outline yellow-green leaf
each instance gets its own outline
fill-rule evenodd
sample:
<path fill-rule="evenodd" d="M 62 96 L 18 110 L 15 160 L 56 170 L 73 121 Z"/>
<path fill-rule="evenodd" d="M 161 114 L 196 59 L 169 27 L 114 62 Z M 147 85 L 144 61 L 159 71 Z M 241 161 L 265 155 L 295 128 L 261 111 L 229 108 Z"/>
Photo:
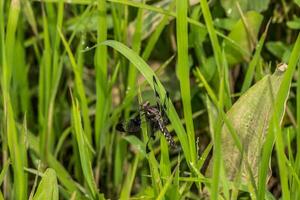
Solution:
<path fill-rule="evenodd" d="M 241 96 L 227 113 L 226 115 L 228 120 L 236 131 L 243 146 L 243 160 L 242 155 L 236 145 L 226 125 L 223 125 L 222 130 L 222 155 L 224 163 L 225 172 L 228 178 L 231 180 L 235 179 L 241 171 L 242 182 L 249 182 L 251 176 L 252 180 L 257 180 L 258 174 L 258 168 L 260 160 L 262 147 L 265 140 L 268 127 L 272 114 L 273 109 L 272 104 L 277 95 L 279 89 L 284 76 L 283 76 L 286 69 L 286 64 L 281 64 L 272 75 L 267 75 L 248 90 Z M 209 171 L 211 170 L 211 166 L 209 166 Z M 212 165 L 211 161 L 210 165 Z"/>
<path fill-rule="evenodd" d="M 249 62 L 251 54 L 255 46 L 256 40 L 257 42 L 257 37 L 260 26 L 263 19 L 263 16 L 258 13 L 254 11 L 250 11 L 245 14 L 244 19 L 239 19 L 229 34 L 228 37 L 232 40 L 239 44 L 241 48 L 245 50 L 245 52 L 238 49 L 234 46 L 230 42 L 226 40 L 224 41 L 225 49 L 227 60 L 230 65 L 232 65 L 236 64 L 245 60 Z"/>
<path fill-rule="evenodd" d="M 43 175 L 36 192 L 32 200 L 42 200 L 46 199 L 51 200 L 58 200 L 59 198 L 58 191 L 58 187 L 56 173 L 52 168 L 48 168 Z"/>

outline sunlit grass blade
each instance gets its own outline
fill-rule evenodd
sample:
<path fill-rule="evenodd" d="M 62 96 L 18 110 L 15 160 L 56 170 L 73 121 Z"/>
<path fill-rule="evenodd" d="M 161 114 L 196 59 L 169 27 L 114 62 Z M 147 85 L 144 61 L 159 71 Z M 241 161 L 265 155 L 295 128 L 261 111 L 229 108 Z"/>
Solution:
<path fill-rule="evenodd" d="M 286 160 L 286 158 L 283 140 L 282 135 L 281 127 L 280 127 L 279 123 L 275 123 L 274 126 L 275 127 L 269 127 L 274 129 L 273 130 L 276 134 L 275 144 L 277 156 L 278 164 L 279 168 L 279 172 L 282 190 L 282 195 L 283 199 L 289 200 L 290 199 L 290 195 L 288 179 L 288 172 L 285 160 Z M 278 121 L 276 114 L 276 110 L 274 113 L 274 120 L 277 121 Z"/>
<path fill-rule="evenodd" d="M 298 175 L 300 175 L 300 127 L 299 129 L 300 125 L 300 71 L 299 66 L 298 64 L 297 71 L 297 81 L 296 98 L 296 109 L 297 123 L 296 136 L 296 146 L 297 152 L 295 156 L 295 170 Z M 297 188 L 300 187 L 300 184 L 293 186 L 293 188 Z M 297 195 L 300 196 L 299 192 L 298 194 L 294 195 L 297 197 Z"/>
<path fill-rule="evenodd" d="M 83 129 L 81 125 L 81 121 L 80 110 L 79 105 L 76 99 L 72 99 L 72 122 L 73 128 L 77 143 L 80 157 L 81 165 L 85 180 L 86 180 L 90 194 L 93 198 L 95 198 L 97 193 L 97 189 L 96 184 L 94 180 L 92 168 L 91 163 L 91 158 L 87 148 L 86 147 L 86 142 L 87 142 L 84 137 L 84 133 Z"/>
<path fill-rule="evenodd" d="M 58 31 L 65 48 L 68 54 L 71 64 L 73 72 L 75 76 L 75 79 L 76 93 L 79 97 L 80 102 L 80 106 L 82 110 L 84 127 L 84 133 L 88 136 L 86 137 L 91 138 L 91 123 L 89 117 L 89 112 L 87 98 L 86 98 L 84 86 L 83 81 L 80 75 L 79 69 L 77 65 L 74 57 L 69 45 L 65 39 L 60 29 L 57 29 L 57 32 Z"/>
<path fill-rule="evenodd" d="M 44 160 L 45 160 L 48 153 L 50 149 L 50 132 L 47 131 L 47 125 L 48 119 L 47 121 L 48 114 L 47 114 L 49 102 L 50 94 L 51 76 L 51 42 L 49 30 L 49 24 L 46 10 L 43 4 L 42 8 L 43 32 L 44 36 L 43 41 L 44 49 L 41 60 L 40 65 L 39 81 L 38 88 L 38 101 L 39 99 L 38 106 L 38 118 L 40 127 L 40 135 L 39 133 L 40 141 L 40 151 L 43 152 L 41 155 Z"/>
<path fill-rule="evenodd" d="M 49 88 L 45 88 L 43 89 L 48 90 L 47 95 L 49 91 L 49 95 L 45 105 L 47 106 L 45 114 L 45 125 L 46 129 L 45 132 L 46 136 L 45 140 L 49 141 L 45 141 L 46 147 L 44 148 L 49 148 L 52 150 L 53 145 L 55 138 L 54 134 L 53 133 L 53 127 L 55 104 L 56 96 L 59 88 L 58 87 L 61 79 L 63 64 L 61 60 L 60 59 L 60 47 L 61 39 L 57 30 L 55 33 L 53 37 L 54 37 L 54 41 L 51 47 L 49 47 L 53 50 L 53 54 L 52 55 L 50 50 L 50 52 L 47 52 L 51 54 L 46 57 L 51 56 L 51 62 L 50 60 L 48 64 L 52 63 L 51 64 L 53 65 L 46 67 L 50 68 L 47 72 L 51 73 L 49 74 L 45 74 L 45 76 L 47 76 L 46 80 L 51 82 L 50 83 Z M 52 27 L 55 31 L 55 25 L 59 28 L 61 28 L 63 23 L 64 9 L 64 4 L 65 3 L 61 2 L 58 4 L 57 11 L 57 17 L 54 23 L 53 21 Z M 47 83 L 44 84 L 47 85 Z M 47 151 L 46 154 L 48 153 Z"/>
<path fill-rule="evenodd" d="M 7 160 L 4 164 L 1 171 L 0 176 L 0 187 L 2 185 L 4 178 L 6 175 L 8 170 L 11 163 L 10 160 Z"/>
<path fill-rule="evenodd" d="M 97 98 L 96 105 L 96 114 L 95 119 L 97 123 L 95 123 L 95 139 L 96 143 L 97 151 L 104 147 L 103 145 L 105 140 L 105 121 L 106 123 L 108 113 L 110 109 L 110 100 L 108 92 L 107 83 L 107 73 L 108 69 L 107 62 L 107 46 L 97 46 L 95 55 L 94 59 L 95 61 L 96 77 L 96 94 Z M 105 41 L 107 38 L 107 22 L 106 18 L 107 18 L 106 12 L 107 9 L 106 0 L 98 0 L 98 7 L 99 19 L 97 29 L 97 36 L 98 34 L 97 41 L 99 43 Z M 90 135 L 91 133 L 87 134 Z M 102 145 L 99 144 L 102 143 Z"/>
<path fill-rule="evenodd" d="M 142 20 L 143 13 L 143 9 L 139 9 L 138 12 L 136 19 L 136 23 L 132 41 L 132 50 L 133 50 L 138 54 L 139 54 L 141 46 L 142 34 L 141 30 L 142 30 L 143 21 Z M 137 70 L 133 65 L 134 64 L 130 63 L 129 66 L 128 76 L 127 85 L 130 93 L 136 84 Z"/>
<path fill-rule="evenodd" d="M 192 116 L 191 98 L 190 89 L 190 72 L 188 54 L 188 32 L 187 27 L 188 29 L 187 18 L 187 8 L 188 2 L 185 0 L 177 0 L 176 3 L 177 18 L 176 23 L 177 27 L 176 31 L 177 39 L 177 49 L 178 53 L 177 74 L 180 84 L 181 95 L 182 99 L 183 106 L 184 116 L 186 123 L 186 129 L 189 147 L 189 151 L 191 160 L 191 162 L 196 163 L 197 156 L 196 149 L 195 144 L 196 146 L 194 127 Z"/>
<path fill-rule="evenodd" d="M 14 186 L 13 190 L 16 195 L 14 198 L 21 200 L 22 199 L 26 199 L 27 197 L 27 178 L 25 174 L 24 169 L 25 157 L 22 157 L 24 152 L 22 152 L 19 145 L 20 145 L 20 138 L 18 137 L 18 133 L 15 120 L 14 121 L 14 116 L 9 97 L 3 102 L 6 104 L 7 113 L 6 114 L 6 129 L 7 133 L 9 133 L 7 136 L 8 145 L 10 154 L 12 160 L 12 164 L 14 176 Z"/>
<path fill-rule="evenodd" d="M 120 199 L 123 200 L 130 199 L 130 195 L 133 184 L 133 183 L 135 179 L 137 168 L 137 166 L 139 162 L 139 155 L 138 153 L 135 157 L 133 164 L 129 169 L 123 186 L 121 193 Z"/>
<path fill-rule="evenodd" d="M 214 131 L 214 144 L 213 151 L 214 155 L 213 160 L 212 178 L 211 193 L 211 199 L 217 199 L 219 191 L 218 193 L 220 183 L 219 182 L 224 178 L 220 178 L 220 176 L 222 176 L 220 172 L 221 170 L 221 166 L 223 166 L 222 162 L 221 145 L 221 132 L 222 122 L 220 118 L 218 118 L 218 120 L 216 123 L 216 128 Z"/>
<path fill-rule="evenodd" d="M 171 165 L 169 155 L 169 149 L 168 151 L 169 146 L 165 138 L 166 137 L 161 136 L 160 141 L 161 152 L 160 163 L 160 173 L 162 177 L 169 177 L 171 174 Z"/>
<path fill-rule="evenodd" d="M 167 180 L 159 194 L 156 199 L 159 200 L 164 199 L 164 196 L 167 190 L 170 186 L 172 182 L 174 175 L 178 169 L 178 168 L 177 166 L 174 170 L 174 172 L 170 175 L 172 176 L 169 176 Z"/>
<path fill-rule="evenodd" d="M 253 57 L 248 66 L 248 67 L 244 81 L 242 86 L 241 93 L 243 93 L 250 87 L 254 74 L 256 65 L 258 64 L 263 45 L 265 41 L 266 35 L 267 37 L 268 25 L 261 37 L 256 47 L 256 50 Z"/>
<path fill-rule="evenodd" d="M 57 143 L 54 153 L 54 157 L 58 157 L 57 156 L 64 142 L 68 136 L 71 132 L 71 127 L 67 127 L 69 128 L 66 128 L 59 138 L 59 139 Z"/>
<path fill-rule="evenodd" d="M 203 15 L 205 20 L 206 26 L 207 27 L 211 42 L 214 51 L 214 55 L 218 69 L 219 69 L 219 73 L 221 72 L 222 64 L 222 57 L 221 50 L 216 33 L 215 28 L 214 30 L 213 24 L 212 17 L 208 7 L 207 0 L 201 0 L 200 3 L 202 10 Z M 219 76 L 221 76 L 220 74 Z"/>

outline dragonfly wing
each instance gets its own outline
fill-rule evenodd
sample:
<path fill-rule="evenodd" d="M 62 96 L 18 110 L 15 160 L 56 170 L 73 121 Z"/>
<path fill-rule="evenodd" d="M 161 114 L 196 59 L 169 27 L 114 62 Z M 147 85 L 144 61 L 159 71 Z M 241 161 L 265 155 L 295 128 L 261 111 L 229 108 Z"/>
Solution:
<path fill-rule="evenodd" d="M 116 129 L 117 130 L 121 132 L 136 133 L 138 133 L 141 129 L 141 122 L 140 117 L 138 114 L 135 118 L 131 119 L 127 122 L 122 122 L 117 124 Z"/>

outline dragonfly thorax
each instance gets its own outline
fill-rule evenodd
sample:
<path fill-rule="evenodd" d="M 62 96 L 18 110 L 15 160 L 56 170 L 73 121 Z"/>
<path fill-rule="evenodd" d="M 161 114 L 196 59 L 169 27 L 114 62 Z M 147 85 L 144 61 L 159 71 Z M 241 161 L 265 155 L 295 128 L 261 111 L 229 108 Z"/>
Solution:
<path fill-rule="evenodd" d="M 152 120 L 158 121 L 161 120 L 161 113 L 159 109 L 155 106 L 151 106 L 149 102 L 150 101 L 147 101 L 141 105 L 141 110 L 145 115 L 146 118 Z"/>

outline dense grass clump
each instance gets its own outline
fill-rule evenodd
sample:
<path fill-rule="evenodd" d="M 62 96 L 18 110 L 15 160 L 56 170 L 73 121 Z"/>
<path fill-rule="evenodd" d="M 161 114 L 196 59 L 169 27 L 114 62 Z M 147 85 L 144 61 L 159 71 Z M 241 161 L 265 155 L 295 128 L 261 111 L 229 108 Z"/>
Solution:
<path fill-rule="evenodd" d="M 0 0 L 0 141 L 1 148 L 0 199 L 221 199 L 300 199 L 300 179 L 300 75 L 299 71 L 300 39 L 299 0 L 286 1 L 254 0 L 239 1 L 235 0 L 206 1 L 180 0 L 140 1 L 126 0 L 35 0 Z M 157 118 L 151 120 L 147 114 L 139 112 L 146 101 L 150 102 Z M 164 137 L 169 131 L 177 145 L 172 148 Z M 128 123 L 137 126 L 138 131 L 128 131 Z M 124 124 L 124 131 L 120 132 L 120 124 Z"/>

